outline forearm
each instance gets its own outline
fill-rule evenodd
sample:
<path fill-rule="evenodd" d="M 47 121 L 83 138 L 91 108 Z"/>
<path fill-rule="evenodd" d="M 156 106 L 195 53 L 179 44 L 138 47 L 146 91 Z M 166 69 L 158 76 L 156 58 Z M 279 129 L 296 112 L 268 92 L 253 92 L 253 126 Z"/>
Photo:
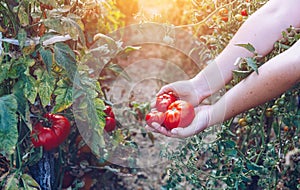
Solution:
<path fill-rule="evenodd" d="M 216 57 L 215 62 L 209 65 L 192 80 L 196 88 L 200 86 L 202 95 L 206 97 L 209 96 L 220 89 L 232 79 L 232 70 L 236 69 L 235 61 L 240 57 L 250 57 L 254 55 L 244 48 L 236 46 L 236 44 L 244 44 L 249 43 L 254 46 L 258 54 L 265 55 L 270 52 L 275 42 L 282 36 L 282 32 L 290 26 L 292 25 L 296 27 L 300 25 L 299 20 L 300 16 L 300 12 L 298 8 L 300 1 L 296 0 L 286 0 L 282 6 L 282 1 L 278 0 L 271 0 L 260 9 L 250 16 L 240 28 L 224 50 Z"/>
<path fill-rule="evenodd" d="M 226 93 L 217 103 L 213 105 L 211 110 L 210 125 L 216 124 L 228 119 L 253 107 L 255 107 L 274 98 L 278 96 L 290 88 L 300 80 L 300 40 L 295 45 L 285 52 L 277 56 L 266 63 L 259 68 L 259 74 L 254 72 Z"/>

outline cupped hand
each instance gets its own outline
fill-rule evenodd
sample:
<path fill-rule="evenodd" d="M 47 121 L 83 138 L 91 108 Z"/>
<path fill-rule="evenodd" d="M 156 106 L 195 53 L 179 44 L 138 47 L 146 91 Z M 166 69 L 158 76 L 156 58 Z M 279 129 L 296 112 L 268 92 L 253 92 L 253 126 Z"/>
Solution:
<path fill-rule="evenodd" d="M 151 127 L 147 125 L 144 127 L 149 131 L 157 133 L 160 133 L 166 136 L 176 138 L 184 138 L 192 136 L 202 131 L 208 127 L 211 111 L 211 106 L 207 105 L 202 105 L 204 106 L 199 106 L 195 108 L 195 112 L 196 114 L 194 119 L 190 125 L 184 128 L 175 128 L 170 131 L 168 130 L 164 127 L 157 123 L 152 123 Z"/>

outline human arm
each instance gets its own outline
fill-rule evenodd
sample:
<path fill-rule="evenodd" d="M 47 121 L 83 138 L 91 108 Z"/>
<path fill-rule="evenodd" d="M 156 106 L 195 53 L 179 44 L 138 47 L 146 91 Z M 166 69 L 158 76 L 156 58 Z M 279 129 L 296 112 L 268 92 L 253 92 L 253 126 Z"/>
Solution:
<path fill-rule="evenodd" d="M 254 55 L 244 48 L 235 45 L 238 44 L 244 44 L 249 43 L 254 46 L 258 54 L 265 55 L 271 51 L 275 42 L 282 36 L 282 32 L 291 25 L 296 27 L 300 25 L 300 12 L 299 10 L 300 0 L 288 0 L 284 1 L 284 5 L 281 0 L 271 0 L 249 17 L 239 29 L 224 50 L 216 57 L 215 61 L 211 63 L 203 70 L 191 80 L 181 81 L 169 84 L 163 87 L 158 93 L 159 94 L 170 91 L 174 91 L 180 98 L 188 101 L 196 106 L 203 100 L 219 90 L 232 79 L 232 70 L 236 69 L 235 61 L 240 57 L 250 57 Z"/>
<path fill-rule="evenodd" d="M 221 98 L 221 99 L 211 106 L 203 106 L 197 109 L 197 115 L 191 125 L 186 128 L 176 128 L 171 131 L 167 131 L 161 127 L 156 125 L 157 131 L 169 136 L 181 138 L 191 136 L 200 132 L 208 127 L 222 122 L 253 107 L 255 107 L 278 96 L 290 88 L 298 82 L 300 82 L 300 41 L 298 41 L 289 49 L 273 58 L 261 66 L 258 70 L 259 74 L 254 72 L 227 92 Z"/>

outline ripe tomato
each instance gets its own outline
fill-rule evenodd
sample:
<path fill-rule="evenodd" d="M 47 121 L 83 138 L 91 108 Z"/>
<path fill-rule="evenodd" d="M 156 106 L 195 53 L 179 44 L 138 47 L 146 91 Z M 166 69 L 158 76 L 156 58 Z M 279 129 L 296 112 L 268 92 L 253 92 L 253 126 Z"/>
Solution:
<path fill-rule="evenodd" d="M 193 120 L 195 116 L 195 114 L 193 106 L 189 103 L 185 101 L 181 100 L 178 100 L 174 102 L 168 107 L 168 109 L 165 114 L 165 119 L 163 124 L 166 128 L 166 129 L 170 130 L 174 128 L 181 127 L 187 127 Z"/>
<path fill-rule="evenodd" d="M 116 126 L 116 120 L 112 117 L 106 117 L 105 120 L 105 125 L 104 130 L 107 132 L 113 132 L 111 131 L 115 130 Z"/>
<path fill-rule="evenodd" d="M 160 95 L 156 98 L 156 106 L 157 110 L 161 112 L 165 112 L 170 104 L 176 101 L 177 99 L 177 97 L 173 94 L 175 93 L 170 92 L 169 93 L 165 93 Z"/>
<path fill-rule="evenodd" d="M 241 15 L 244 16 L 248 16 L 248 14 L 247 9 L 243 9 L 241 12 Z"/>
<path fill-rule="evenodd" d="M 226 16 L 228 13 L 228 9 L 224 7 L 225 8 L 221 8 L 218 13 L 220 16 Z"/>
<path fill-rule="evenodd" d="M 106 117 L 110 117 L 115 118 L 115 116 L 113 112 L 112 107 L 108 105 L 107 104 L 104 110 L 104 113 L 108 116 Z"/>
<path fill-rule="evenodd" d="M 53 114 L 48 113 L 43 116 L 47 119 L 48 127 L 45 122 L 39 121 L 36 125 L 35 124 L 31 133 L 31 140 L 34 146 L 36 147 L 40 147 L 40 146 L 44 147 L 47 151 L 55 148 L 59 146 L 68 136 L 70 132 L 70 123 L 67 118 L 64 117 L 64 116 Z"/>
<path fill-rule="evenodd" d="M 111 106 L 107 105 L 106 106 L 104 110 L 103 110 L 106 115 L 105 120 L 105 125 L 104 130 L 107 132 L 113 132 L 111 131 L 115 130 L 116 126 L 116 122 L 114 113 Z"/>
<path fill-rule="evenodd" d="M 163 112 L 159 112 L 159 111 L 154 110 L 152 111 L 146 115 L 145 119 L 147 124 L 147 125 L 152 126 L 152 123 L 155 122 L 161 125 L 163 124 L 165 118 L 165 114 Z"/>
<path fill-rule="evenodd" d="M 228 22 L 228 18 L 229 17 L 225 16 L 221 18 L 224 22 Z"/>

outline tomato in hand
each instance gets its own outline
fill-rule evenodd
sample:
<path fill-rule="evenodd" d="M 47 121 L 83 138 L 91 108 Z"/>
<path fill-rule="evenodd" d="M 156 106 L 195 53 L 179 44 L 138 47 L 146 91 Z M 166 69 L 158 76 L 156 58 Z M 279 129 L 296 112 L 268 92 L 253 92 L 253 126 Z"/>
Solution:
<path fill-rule="evenodd" d="M 47 122 L 39 121 L 36 125 L 35 124 L 31 133 L 31 140 L 34 146 L 36 147 L 40 147 L 40 146 L 44 147 L 44 149 L 48 151 L 53 149 L 59 146 L 68 136 L 70 132 L 70 124 L 69 120 L 65 117 L 60 115 L 47 113 L 44 116 L 47 121 L 48 125 L 45 123 Z"/>
<path fill-rule="evenodd" d="M 163 124 L 165 118 L 165 114 L 163 112 L 159 112 L 159 111 L 154 110 L 152 111 L 146 115 L 145 119 L 148 126 L 152 126 L 152 123 L 155 122 L 161 125 Z"/>
<path fill-rule="evenodd" d="M 167 111 L 167 109 L 169 105 L 177 100 L 177 98 L 174 94 L 173 92 L 168 92 L 170 93 L 166 93 L 159 95 L 156 99 L 156 104 L 155 108 L 156 107 L 158 111 L 163 112 Z"/>
<path fill-rule="evenodd" d="M 163 125 L 167 128 L 165 129 L 171 130 L 174 128 L 181 127 L 183 128 L 188 126 L 193 120 L 195 116 L 195 114 L 194 107 L 189 103 L 185 101 L 181 100 L 178 100 L 174 102 L 168 107 L 168 109 L 165 113 L 165 119 Z"/>

